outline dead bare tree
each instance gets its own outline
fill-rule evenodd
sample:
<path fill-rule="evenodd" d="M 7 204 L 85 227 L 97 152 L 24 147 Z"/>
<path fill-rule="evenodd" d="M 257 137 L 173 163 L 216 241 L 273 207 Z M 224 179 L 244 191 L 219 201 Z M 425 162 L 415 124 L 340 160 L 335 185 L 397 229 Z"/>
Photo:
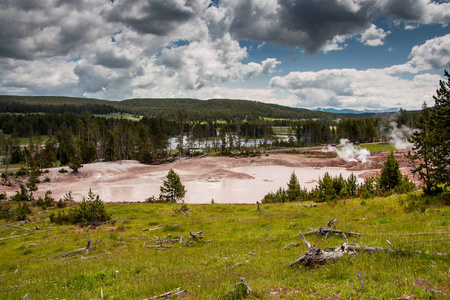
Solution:
<path fill-rule="evenodd" d="M 52 258 L 64 257 L 69 256 L 69 255 L 78 253 L 83 252 L 87 252 L 92 249 L 92 242 L 89 238 L 89 236 L 87 236 L 87 246 L 83 248 L 78 249 L 61 254 L 51 257 Z"/>
<path fill-rule="evenodd" d="M 329 251 L 324 251 L 317 247 L 309 243 L 301 232 L 299 233 L 304 243 L 308 249 L 301 257 L 294 261 L 288 265 L 291 266 L 302 263 L 307 267 L 313 268 L 317 265 L 325 263 L 327 261 L 335 261 L 347 253 L 351 253 L 349 251 L 348 240 L 345 234 L 343 234 L 345 239 L 345 243 L 333 249 L 333 251 L 327 252 Z"/>
<path fill-rule="evenodd" d="M 326 236 L 327 238 L 330 233 L 344 234 L 350 236 L 354 235 L 357 236 L 362 236 L 362 234 L 353 232 L 347 231 L 338 230 L 331 227 L 339 220 L 331 218 L 328 223 L 326 228 L 322 227 L 318 229 L 311 228 L 314 229 L 310 231 L 303 234 L 304 235 L 317 234 L 321 234 Z"/>

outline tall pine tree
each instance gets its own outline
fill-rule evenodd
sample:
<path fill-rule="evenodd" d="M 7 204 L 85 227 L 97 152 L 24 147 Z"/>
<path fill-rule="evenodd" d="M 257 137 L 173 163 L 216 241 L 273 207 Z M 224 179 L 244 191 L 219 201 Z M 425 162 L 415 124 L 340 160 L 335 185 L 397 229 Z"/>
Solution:
<path fill-rule="evenodd" d="M 447 82 L 441 80 L 439 89 L 434 97 L 435 103 L 434 107 L 430 108 L 423 107 L 422 114 L 419 121 L 416 126 L 419 129 L 412 136 L 411 141 L 413 144 L 413 152 L 408 153 L 407 157 L 412 161 L 415 166 L 412 171 L 420 176 L 425 185 L 424 192 L 427 194 L 434 194 L 438 193 L 442 190 L 440 185 L 450 186 L 450 119 L 450 75 L 446 70 L 444 74 L 447 78 Z"/>

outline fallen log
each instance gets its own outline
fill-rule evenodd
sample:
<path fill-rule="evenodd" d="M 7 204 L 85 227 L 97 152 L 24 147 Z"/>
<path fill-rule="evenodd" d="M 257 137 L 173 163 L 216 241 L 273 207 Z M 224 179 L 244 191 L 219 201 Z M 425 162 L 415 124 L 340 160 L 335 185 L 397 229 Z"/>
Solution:
<path fill-rule="evenodd" d="M 78 253 L 83 252 L 88 252 L 92 247 L 92 243 L 88 236 L 87 237 L 88 241 L 87 242 L 87 246 L 83 248 L 78 249 L 61 254 L 51 257 L 52 258 L 64 257 L 69 256 L 69 255 Z"/>
<path fill-rule="evenodd" d="M 26 228 L 13 225 L 12 225 L 5 223 L 0 223 L 0 225 L 2 225 L 13 228 L 24 230 L 29 231 L 33 231 L 30 229 Z"/>
<path fill-rule="evenodd" d="M 150 298 L 142 299 L 144 300 L 157 299 L 161 298 L 165 298 L 181 294 L 181 293 L 186 292 L 180 288 L 182 287 L 178 287 L 178 288 L 172 291 L 159 295 Z"/>
<path fill-rule="evenodd" d="M 157 230 L 162 228 L 160 225 L 159 226 L 152 228 L 144 229 L 141 231 L 152 231 Z"/>
<path fill-rule="evenodd" d="M 392 248 L 372 247 L 366 246 L 352 245 L 348 245 L 348 249 L 352 251 L 363 252 L 367 252 L 371 253 L 378 252 L 391 252 L 391 253 L 396 251 L 403 252 L 407 252 L 406 250 L 400 249 L 394 249 L 393 245 L 387 240 L 387 242 L 391 247 Z M 429 252 L 425 252 L 416 250 L 410 253 L 418 254 L 435 255 L 442 256 L 446 256 L 450 254 L 450 253 Z M 331 250 L 334 248 L 330 247 L 325 247 L 324 250 Z"/>
<path fill-rule="evenodd" d="M 351 253 L 349 251 L 348 240 L 345 234 L 342 235 L 345 237 L 345 242 L 340 246 L 334 248 L 334 250 L 329 252 L 321 250 L 321 249 L 309 243 L 301 232 L 299 233 L 304 243 L 308 249 L 303 256 L 302 256 L 288 265 L 291 266 L 302 263 L 307 267 L 311 268 L 316 266 L 316 265 L 325 263 L 327 261 L 335 261 L 347 253 Z"/>
<path fill-rule="evenodd" d="M 12 236 L 8 237 L 0 238 L 0 241 L 3 240 L 14 238 L 15 238 L 28 235 L 30 234 L 23 234 L 21 235 Z"/>
<path fill-rule="evenodd" d="M 322 227 L 321 227 L 318 229 L 314 229 L 303 234 L 304 235 L 316 234 L 320 234 L 328 236 L 329 232 L 330 233 L 344 234 L 350 236 L 354 235 L 357 236 L 362 236 L 363 234 L 347 231 L 338 230 L 334 228 L 331 226 L 339 220 L 331 218 L 328 223 L 326 228 Z"/>
<path fill-rule="evenodd" d="M 420 233 L 414 233 L 396 234 L 387 233 L 381 234 L 373 234 L 370 236 L 407 236 L 424 235 L 429 235 L 446 234 L 450 234 L 450 232 L 422 232 Z"/>

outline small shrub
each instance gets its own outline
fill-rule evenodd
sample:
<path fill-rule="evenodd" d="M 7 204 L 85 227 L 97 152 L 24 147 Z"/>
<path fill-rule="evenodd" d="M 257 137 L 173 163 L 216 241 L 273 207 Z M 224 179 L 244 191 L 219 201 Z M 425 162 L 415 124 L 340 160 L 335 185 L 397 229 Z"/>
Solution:
<path fill-rule="evenodd" d="M 31 214 L 32 212 L 29 206 L 26 202 L 22 202 L 21 204 L 20 202 L 14 212 L 15 219 L 18 221 L 22 221 L 27 219 L 27 216 Z"/>
<path fill-rule="evenodd" d="M 152 196 L 146 199 L 145 200 L 146 203 L 165 203 L 168 202 L 160 198 L 156 198 L 153 194 Z"/>
<path fill-rule="evenodd" d="M 20 176 L 20 177 L 24 176 L 28 174 L 28 170 L 25 168 L 20 168 L 15 174 L 16 176 Z"/>
<path fill-rule="evenodd" d="M 35 205 L 43 209 L 44 210 L 54 205 L 54 200 L 51 196 L 52 191 L 47 191 L 44 197 L 45 198 L 40 197 L 35 201 Z"/>
<path fill-rule="evenodd" d="M 44 182 L 50 182 L 51 181 L 49 177 L 45 177 L 43 181 Z"/>
<path fill-rule="evenodd" d="M 12 217 L 12 208 L 10 203 L 9 202 L 5 202 L 5 203 L 0 204 L 0 219 L 11 219 Z"/>
<path fill-rule="evenodd" d="M 62 199 L 65 202 L 74 202 L 72 195 L 72 192 L 70 191 L 64 195 Z"/>
<path fill-rule="evenodd" d="M 57 171 L 60 173 L 68 173 L 68 171 L 66 169 L 62 168 L 61 169 Z"/>
<path fill-rule="evenodd" d="M 15 196 L 14 194 L 11 198 L 12 201 L 20 202 L 24 201 L 28 201 L 30 200 L 30 196 L 28 191 L 25 185 L 21 184 L 20 186 L 20 190 L 18 191 L 16 191 Z"/>
<path fill-rule="evenodd" d="M 56 205 L 58 208 L 63 208 L 67 206 L 67 201 L 66 203 L 63 199 L 59 199 L 59 200 Z"/>
<path fill-rule="evenodd" d="M 425 212 L 426 208 L 426 206 L 417 199 L 416 198 L 413 198 L 409 199 L 404 207 L 404 211 L 408 213 L 415 212 L 413 211 L 418 211 L 422 213 Z"/>
<path fill-rule="evenodd" d="M 83 225 L 88 224 L 96 226 L 111 219 L 111 215 L 107 212 L 103 202 L 98 195 L 95 195 L 89 188 L 88 196 L 87 200 L 84 196 L 82 202 L 76 207 L 72 208 L 66 213 L 59 211 L 57 216 L 53 213 L 49 216 L 51 222 L 60 224 L 64 223 L 79 224 Z"/>

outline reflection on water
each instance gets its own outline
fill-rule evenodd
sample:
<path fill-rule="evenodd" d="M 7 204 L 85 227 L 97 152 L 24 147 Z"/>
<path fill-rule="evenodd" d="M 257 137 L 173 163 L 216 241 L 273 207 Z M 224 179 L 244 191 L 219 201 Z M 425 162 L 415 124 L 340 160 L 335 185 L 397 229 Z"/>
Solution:
<path fill-rule="evenodd" d="M 332 176 L 338 176 L 341 172 L 344 179 L 353 173 L 357 176 L 363 172 L 354 172 L 348 171 L 342 168 L 296 168 L 280 166 L 249 166 L 245 167 L 229 168 L 230 172 L 245 173 L 251 175 L 255 179 L 245 179 L 223 178 L 219 181 L 191 181 L 183 183 L 186 187 L 187 191 L 185 198 L 185 203 L 211 203 L 212 198 L 217 203 L 255 203 L 263 198 L 269 191 L 275 191 L 280 187 L 287 188 L 287 184 L 294 170 L 300 182 L 301 188 L 305 187 L 309 190 L 316 186 L 319 178 L 327 172 Z"/>

